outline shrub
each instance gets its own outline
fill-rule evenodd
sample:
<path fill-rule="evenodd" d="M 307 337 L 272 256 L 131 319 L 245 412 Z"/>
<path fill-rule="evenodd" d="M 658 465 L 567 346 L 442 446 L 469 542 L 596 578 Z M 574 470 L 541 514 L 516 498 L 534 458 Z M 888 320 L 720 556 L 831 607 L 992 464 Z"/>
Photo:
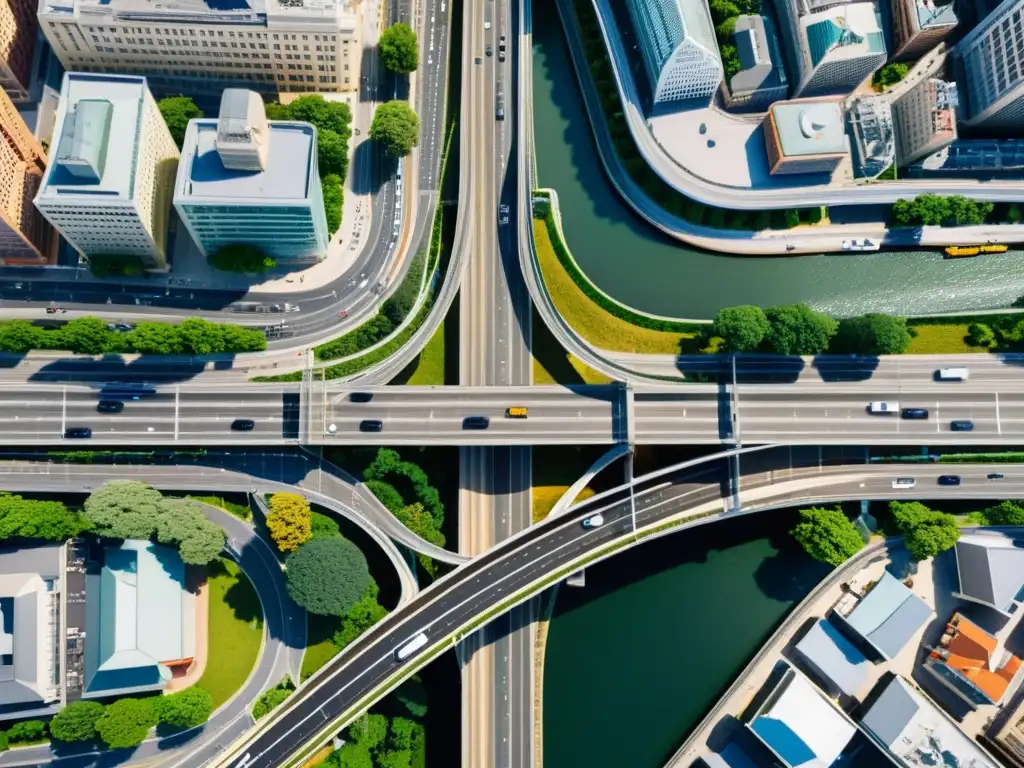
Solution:
<path fill-rule="evenodd" d="M 326 515 L 313 511 L 311 513 L 311 539 L 336 538 L 342 537 L 339 524 L 335 519 Z"/>
<path fill-rule="evenodd" d="M 198 726 L 206 722 L 213 710 L 213 700 L 211 694 L 205 690 L 196 686 L 192 686 L 177 692 L 156 698 L 153 705 L 160 722 L 175 728 L 190 728 Z"/>
<path fill-rule="evenodd" d="M 13 538 L 41 539 L 51 541 L 62 541 L 75 536 L 89 528 L 87 521 L 80 513 L 68 510 L 62 502 L 25 499 L 18 495 L 0 493 L 0 541 Z"/>
<path fill-rule="evenodd" d="M 286 557 L 286 585 L 288 593 L 296 603 L 311 613 L 327 616 L 344 616 L 368 589 L 371 579 L 366 558 L 356 545 L 344 538 L 311 540 Z"/>
<path fill-rule="evenodd" d="M 141 257 L 128 254 L 94 254 L 87 257 L 91 274 L 97 277 L 102 278 L 118 276 L 137 277 L 145 274 L 145 266 Z"/>
<path fill-rule="evenodd" d="M 95 727 L 100 736 L 110 749 L 115 749 L 135 747 L 145 739 L 150 729 L 159 723 L 151 699 L 126 698 L 118 700 L 106 707 L 103 715 L 96 720 Z"/>
<path fill-rule="evenodd" d="M 38 720 L 29 720 L 16 723 L 7 732 L 7 737 L 10 743 L 14 744 L 23 743 L 35 743 L 46 739 L 47 729 L 45 722 Z"/>
<path fill-rule="evenodd" d="M 982 323 L 971 323 L 968 327 L 968 331 L 966 339 L 969 345 L 990 348 L 996 346 L 996 338 L 994 333 L 989 325 Z"/>
<path fill-rule="evenodd" d="M 294 692 L 295 688 L 294 684 L 289 676 L 285 676 L 283 680 L 275 686 L 269 689 L 259 696 L 252 706 L 252 715 L 254 720 L 258 720 L 265 716 L 278 706 Z"/>
<path fill-rule="evenodd" d="M 70 703 L 56 714 L 50 722 L 50 732 L 52 737 L 57 740 L 67 742 L 90 741 L 97 738 L 96 722 L 104 714 L 104 705 L 94 701 L 79 700 Z"/>
<path fill-rule="evenodd" d="M 216 270 L 244 273 L 261 273 L 273 269 L 277 264 L 276 260 L 267 254 L 259 246 L 243 243 L 237 243 L 224 246 L 210 256 L 207 262 Z"/>

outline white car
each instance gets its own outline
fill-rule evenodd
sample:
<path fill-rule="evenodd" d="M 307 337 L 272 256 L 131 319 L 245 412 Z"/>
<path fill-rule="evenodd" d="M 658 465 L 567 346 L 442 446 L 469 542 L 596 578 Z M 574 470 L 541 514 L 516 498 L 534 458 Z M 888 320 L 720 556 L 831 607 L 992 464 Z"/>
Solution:
<path fill-rule="evenodd" d="M 892 486 L 894 489 L 903 488 L 914 488 L 916 485 L 916 479 L 912 477 L 902 477 L 892 480 Z"/>
<path fill-rule="evenodd" d="M 487 21 L 485 21 L 484 26 L 485 30 L 487 30 L 491 29 L 491 22 Z"/>
<path fill-rule="evenodd" d="M 870 413 L 885 414 L 899 413 L 900 407 L 898 402 L 886 401 L 873 401 L 869 403 L 868 409 Z"/>
<path fill-rule="evenodd" d="M 604 517 L 599 513 L 587 518 L 582 521 L 582 527 L 587 529 L 599 527 L 604 524 Z"/>

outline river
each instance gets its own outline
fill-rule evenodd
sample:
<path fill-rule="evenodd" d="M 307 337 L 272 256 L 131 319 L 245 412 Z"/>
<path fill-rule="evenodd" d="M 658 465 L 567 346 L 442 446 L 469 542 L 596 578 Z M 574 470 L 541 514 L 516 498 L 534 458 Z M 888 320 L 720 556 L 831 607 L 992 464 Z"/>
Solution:
<path fill-rule="evenodd" d="M 599 287 L 614 298 L 640 310 L 670 316 L 697 319 L 710 318 L 722 306 L 749 304 L 765 306 L 802 301 L 837 317 L 872 311 L 900 314 L 915 314 L 1005 307 L 1024 294 L 1023 252 L 946 261 L 939 253 L 915 252 L 804 256 L 787 258 L 731 257 L 693 250 L 663 236 L 632 213 L 606 178 L 598 158 L 565 42 L 563 30 L 553 3 L 534 2 L 534 129 L 540 185 L 557 188 L 567 241 L 579 265 Z"/>

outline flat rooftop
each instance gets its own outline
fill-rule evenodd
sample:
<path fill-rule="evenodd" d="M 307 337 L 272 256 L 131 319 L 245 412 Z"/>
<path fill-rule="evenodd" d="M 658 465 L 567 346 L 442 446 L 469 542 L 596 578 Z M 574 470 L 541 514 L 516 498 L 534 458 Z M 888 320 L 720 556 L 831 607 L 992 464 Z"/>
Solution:
<path fill-rule="evenodd" d="M 777 102 L 771 107 L 783 154 L 787 157 L 839 154 L 847 153 L 847 141 L 840 102 L 836 100 L 822 101 L 803 101 Z"/>
<path fill-rule="evenodd" d="M 286 121 L 269 121 L 270 135 L 266 170 L 260 171 L 229 170 L 225 168 L 215 147 L 218 124 L 217 119 L 201 119 L 191 121 L 186 135 L 178 172 L 175 201 L 216 202 L 244 201 L 251 203 L 258 201 L 281 203 L 306 200 L 315 152 L 315 130 L 310 124 Z"/>
<path fill-rule="evenodd" d="M 65 73 L 54 130 L 49 169 L 37 197 L 52 200 L 73 197 L 101 197 L 106 200 L 129 200 L 133 197 L 137 141 L 147 87 L 145 77 L 82 73 Z M 89 172 L 73 173 L 71 169 L 75 167 L 88 168 Z"/>

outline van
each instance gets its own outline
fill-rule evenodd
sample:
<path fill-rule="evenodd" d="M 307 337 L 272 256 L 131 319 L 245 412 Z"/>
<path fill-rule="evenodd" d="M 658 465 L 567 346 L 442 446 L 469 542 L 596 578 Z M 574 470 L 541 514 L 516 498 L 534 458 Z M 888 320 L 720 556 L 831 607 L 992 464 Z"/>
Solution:
<path fill-rule="evenodd" d="M 900 407 L 898 402 L 886 401 L 873 401 L 869 403 L 868 409 L 870 413 L 879 414 L 890 414 L 900 412 Z"/>
<path fill-rule="evenodd" d="M 900 477 L 892 480 L 892 488 L 913 488 L 916 484 L 916 479 L 912 477 Z"/>
<path fill-rule="evenodd" d="M 936 373 L 936 378 L 941 381 L 967 381 L 969 378 L 969 369 L 965 367 L 940 368 Z"/>
<path fill-rule="evenodd" d="M 514 406 L 506 409 L 506 418 L 527 418 L 528 414 L 528 408 L 524 406 Z"/>

